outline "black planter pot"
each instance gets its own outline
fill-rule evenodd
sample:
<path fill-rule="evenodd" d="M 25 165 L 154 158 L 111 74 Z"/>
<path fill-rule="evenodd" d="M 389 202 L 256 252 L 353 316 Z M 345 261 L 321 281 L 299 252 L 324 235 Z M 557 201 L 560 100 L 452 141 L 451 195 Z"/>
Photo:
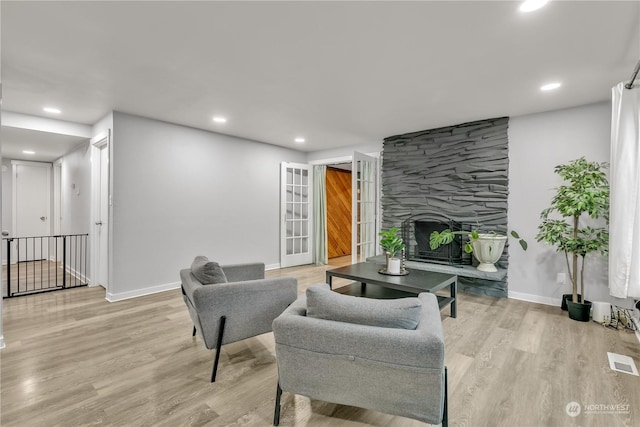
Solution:
<path fill-rule="evenodd" d="M 592 303 L 586 299 L 584 303 L 573 303 L 570 298 L 567 302 L 569 318 L 577 321 L 588 322 L 590 318 L 590 312 Z"/>
<path fill-rule="evenodd" d="M 567 300 L 572 300 L 572 294 L 563 294 L 562 297 L 561 309 L 564 311 L 566 311 L 568 310 L 567 305 Z M 578 294 L 578 302 L 580 302 L 582 301 L 581 296 L 582 295 Z"/>

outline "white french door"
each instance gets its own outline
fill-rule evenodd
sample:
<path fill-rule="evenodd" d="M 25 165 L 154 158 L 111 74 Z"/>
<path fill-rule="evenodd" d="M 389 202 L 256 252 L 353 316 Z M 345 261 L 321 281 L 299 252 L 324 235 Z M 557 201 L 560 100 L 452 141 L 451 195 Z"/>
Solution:
<path fill-rule="evenodd" d="M 376 213 L 377 201 L 377 158 L 366 155 L 358 152 L 354 152 L 352 163 L 352 263 L 365 262 L 367 258 L 375 255 L 376 251 L 376 241 L 377 217 Z"/>
<path fill-rule="evenodd" d="M 282 268 L 298 265 L 310 264 L 312 260 L 312 179 L 309 165 L 283 162 L 281 166 L 281 248 L 280 264 Z"/>

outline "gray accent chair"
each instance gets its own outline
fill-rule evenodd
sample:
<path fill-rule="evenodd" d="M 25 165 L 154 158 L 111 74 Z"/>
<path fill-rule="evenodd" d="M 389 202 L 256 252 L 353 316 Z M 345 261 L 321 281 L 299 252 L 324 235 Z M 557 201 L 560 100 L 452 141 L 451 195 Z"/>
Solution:
<path fill-rule="evenodd" d="M 415 329 L 402 329 L 367 325 L 322 319 L 307 316 L 307 298 L 302 296 L 273 321 L 273 329 L 276 346 L 276 355 L 279 375 L 274 415 L 274 425 L 280 425 L 280 400 L 282 391 L 303 395 L 315 400 L 364 408 L 434 424 L 448 425 L 447 400 L 447 375 L 444 363 L 445 347 L 439 308 L 436 297 L 429 293 L 422 293 L 418 297 L 422 305 L 419 323 Z"/>
<path fill-rule="evenodd" d="M 290 277 L 281 277 L 269 279 L 264 279 L 265 267 L 263 263 L 244 264 L 221 266 L 228 283 L 209 284 L 205 285 L 198 281 L 189 268 L 180 271 L 183 297 L 194 325 L 193 334 L 199 333 L 207 349 L 216 349 L 216 353 L 210 382 L 215 382 L 218 364 L 222 345 L 235 342 L 272 331 L 272 321 L 285 310 L 297 298 L 297 279 Z"/>

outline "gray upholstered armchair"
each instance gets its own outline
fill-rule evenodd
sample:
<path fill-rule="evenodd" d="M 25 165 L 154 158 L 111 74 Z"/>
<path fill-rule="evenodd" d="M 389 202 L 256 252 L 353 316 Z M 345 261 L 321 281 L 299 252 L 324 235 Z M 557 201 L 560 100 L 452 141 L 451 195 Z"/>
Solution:
<path fill-rule="evenodd" d="M 303 395 L 312 399 L 364 408 L 415 419 L 432 424 L 447 426 L 447 385 L 443 331 L 437 299 L 433 294 L 423 293 L 417 297 L 394 300 L 376 300 L 346 296 L 330 291 L 327 285 L 313 286 L 273 322 L 279 378 L 273 424 L 278 426 L 280 417 L 280 400 L 282 391 Z"/>
<path fill-rule="evenodd" d="M 183 297 L 194 325 L 193 334 L 199 333 L 207 349 L 216 349 L 211 379 L 211 383 L 215 381 L 218 364 L 222 345 L 242 340 L 271 331 L 273 320 L 285 310 L 297 297 L 297 282 L 295 278 L 285 277 L 264 279 L 265 265 L 260 263 L 220 266 L 207 260 L 203 257 L 197 257 L 191 268 L 180 271 Z"/>

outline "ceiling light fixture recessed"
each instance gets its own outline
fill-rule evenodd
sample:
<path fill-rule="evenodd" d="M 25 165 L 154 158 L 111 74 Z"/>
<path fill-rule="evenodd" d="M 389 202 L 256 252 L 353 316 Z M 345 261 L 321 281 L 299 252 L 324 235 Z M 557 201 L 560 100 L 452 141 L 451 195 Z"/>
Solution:
<path fill-rule="evenodd" d="M 226 123 L 227 121 L 227 119 L 223 117 L 219 116 L 215 116 L 214 118 L 213 116 L 213 121 L 217 123 Z"/>
<path fill-rule="evenodd" d="M 541 8 L 548 3 L 548 0 L 525 0 L 521 5 L 519 9 L 523 12 L 529 12 L 534 11 Z"/>
<path fill-rule="evenodd" d="M 560 87 L 562 83 L 556 82 L 552 83 L 549 83 L 544 85 L 540 87 L 540 90 L 544 91 L 548 91 L 556 89 Z"/>
<path fill-rule="evenodd" d="M 303 143 L 305 142 L 305 138 L 299 137 L 298 137 L 293 140 L 297 143 Z"/>
<path fill-rule="evenodd" d="M 31 150 L 23 150 L 22 153 L 24 154 L 31 155 L 35 154 L 35 152 Z"/>
<path fill-rule="evenodd" d="M 57 108 L 49 107 L 44 107 L 43 110 L 44 111 L 48 113 L 56 114 L 60 114 L 61 112 L 61 110 Z"/>

